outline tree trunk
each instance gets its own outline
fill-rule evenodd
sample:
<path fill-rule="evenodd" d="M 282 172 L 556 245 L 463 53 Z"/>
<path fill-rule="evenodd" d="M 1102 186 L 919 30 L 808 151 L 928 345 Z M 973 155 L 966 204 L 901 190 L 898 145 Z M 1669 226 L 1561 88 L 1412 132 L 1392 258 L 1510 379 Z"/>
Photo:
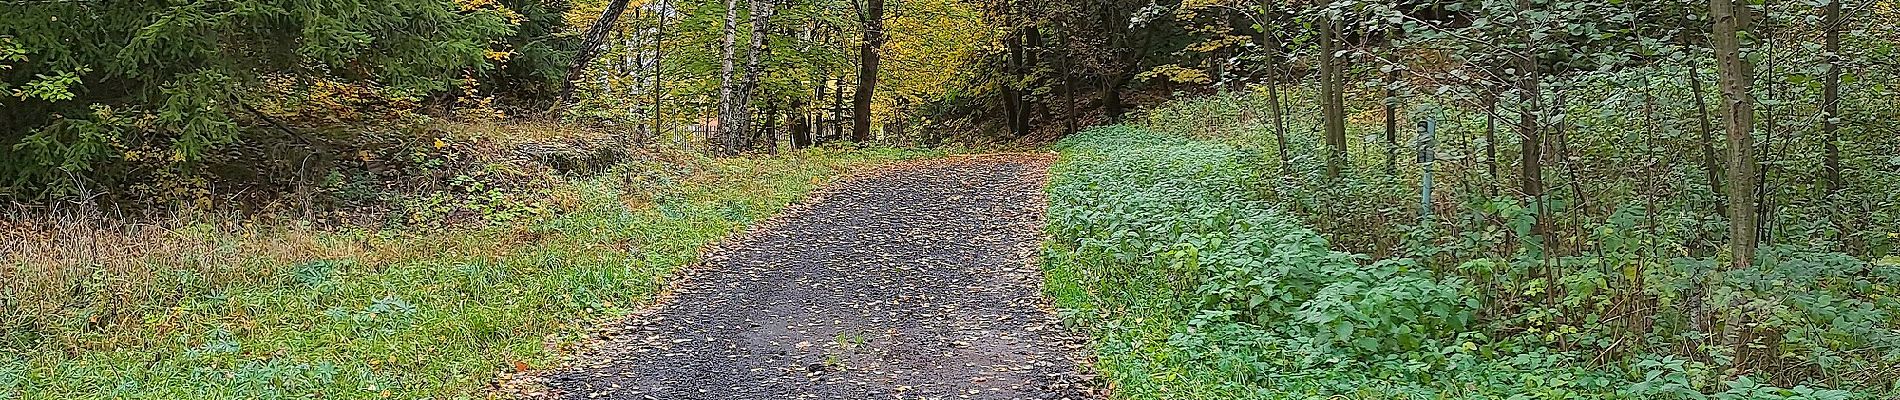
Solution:
<path fill-rule="evenodd" d="M 1576 168 L 1571 162 L 1571 154 L 1568 145 L 1568 134 L 1571 121 L 1568 117 L 1568 85 L 1558 84 L 1555 89 L 1554 114 L 1564 117 L 1554 125 L 1554 153 L 1553 157 L 1565 174 L 1573 193 L 1575 200 L 1571 207 L 1582 210 L 1588 215 L 1589 198 L 1582 187 L 1582 181 L 1576 174 Z"/>
<path fill-rule="evenodd" d="M 810 131 L 813 136 L 812 140 L 808 141 L 807 145 L 814 144 L 817 140 L 821 139 L 824 133 L 824 125 L 826 120 L 824 107 L 829 79 L 821 79 L 816 86 L 815 93 L 810 109 L 805 112 L 810 115 L 812 127 Z"/>
<path fill-rule="evenodd" d="M 761 126 L 759 139 L 761 139 L 758 145 L 762 145 L 769 154 L 777 154 L 778 124 L 777 118 L 779 117 L 777 101 L 770 101 L 764 114 L 764 119 L 759 126 Z"/>
<path fill-rule="evenodd" d="M 1827 193 L 1831 194 L 1842 189 L 1842 173 L 1840 160 L 1839 109 L 1840 63 L 1840 38 L 1843 27 L 1842 0 L 1827 0 L 1822 21 L 1824 32 L 1824 53 L 1828 55 L 1828 67 L 1824 76 L 1822 100 L 1821 101 L 1824 179 L 1824 187 Z"/>
<path fill-rule="evenodd" d="M 1397 141 L 1397 99 L 1394 87 L 1398 81 L 1398 71 L 1396 68 L 1386 73 L 1384 97 L 1385 138 L 1387 149 L 1386 170 L 1389 175 L 1396 175 L 1396 161 L 1399 148 Z"/>
<path fill-rule="evenodd" d="M 716 154 L 731 155 L 736 153 L 736 137 L 742 132 L 743 118 L 739 97 L 738 82 L 734 79 L 738 9 L 738 0 L 725 0 L 725 15 L 721 48 L 721 64 L 719 108 L 717 118 L 718 126 Z"/>
<path fill-rule="evenodd" d="M 735 150 L 756 148 L 755 144 L 750 142 L 756 135 L 751 119 L 751 100 L 758 89 L 761 76 L 763 72 L 763 64 L 767 49 L 767 38 L 770 34 L 770 16 L 773 12 L 770 0 L 750 0 L 750 9 L 751 35 L 744 78 L 735 97 L 740 111 L 735 115 L 747 122 L 735 132 L 731 146 Z M 773 112 L 767 111 L 768 118 Z"/>
<path fill-rule="evenodd" d="M 1272 126 L 1282 175 L 1287 174 L 1291 168 L 1286 128 L 1280 93 L 1278 89 L 1281 71 L 1277 53 L 1268 55 L 1269 71 L 1267 80 L 1268 108 L 1269 116 L 1272 120 Z"/>
<path fill-rule="evenodd" d="M 1498 188 L 1503 178 L 1499 175 L 1497 157 L 1497 143 L 1496 128 L 1497 106 L 1499 99 L 1497 91 L 1492 88 L 1487 87 L 1484 99 L 1486 108 L 1485 123 L 1485 158 L 1488 175 L 1490 179 L 1487 183 L 1487 196 L 1494 197 L 1498 195 Z"/>
<path fill-rule="evenodd" d="M 1025 29 L 1025 63 L 1021 64 L 1018 76 L 1026 79 L 1036 76 L 1033 71 L 1037 69 L 1043 61 L 1041 55 L 1045 46 L 1040 26 L 1033 23 Z M 1022 131 L 1026 133 L 1030 131 L 1031 121 L 1036 117 L 1047 118 L 1048 108 L 1027 95 L 1033 91 L 1026 88 L 1039 87 L 1042 83 L 1040 79 L 1024 81 L 1023 101 L 1019 104 L 1022 108 L 1020 113 L 1023 117 L 1020 122 Z"/>
<path fill-rule="evenodd" d="M 1274 2 L 1263 2 L 1262 13 L 1261 46 L 1266 49 L 1267 74 L 1265 80 L 1269 104 L 1268 111 L 1270 117 L 1282 174 L 1289 174 L 1291 168 L 1283 106 L 1278 87 L 1285 72 L 1280 59 L 1283 47 L 1278 34 L 1264 24 L 1275 16 Z"/>
<path fill-rule="evenodd" d="M 567 72 L 562 86 L 549 113 L 556 118 L 560 115 L 576 87 L 575 83 L 584 73 L 593 60 L 598 56 L 602 48 L 606 43 L 609 32 L 617 25 L 617 21 L 628 5 L 629 0 L 611 0 L 600 16 L 593 23 L 583 36 L 582 42 Z"/>
<path fill-rule="evenodd" d="M 1078 119 L 1076 114 L 1074 78 L 1072 72 L 1073 65 L 1071 44 L 1073 39 L 1065 35 L 1062 40 L 1061 65 L 1062 82 L 1060 88 L 1064 104 L 1063 108 L 1064 128 L 1064 134 L 1074 134 L 1078 128 Z"/>
<path fill-rule="evenodd" d="M 1011 136 L 1019 137 L 1023 134 L 1018 131 L 1018 115 L 1020 98 L 1017 93 L 1018 81 L 1015 76 L 1021 55 L 1021 44 L 1016 32 L 1009 32 L 1004 39 L 1005 51 L 1004 72 L 1007 79 L 1001 84 L 1003 113 L 1005 117 L 1005 126 Z"/>
<path fill-rule="evenodd" d="M 1005 84 L 1002 90 L 1003 101 L 1002 104 L 1005 120 L 1006 127 L 1012 137 L 1020 137 L 1025 134 L 1019 130 L 1020 125 L 1018 122 L 1021 117 L 1019 114 L 1020 110 L 1020 100 L 1019 91 L 1010 84 Z"/>
<path fill-rule="evenodd" d="M 1718 64 L 1722 97 L 1723 121 L 1729 147 L 1727 175 L 1732 178 L 1728 186 L 1728 211 L 1730 223 L 1731 268 L 1740 269 L 1752 266 L 1755 253 L 1758 223 L 1752 200 L 1756 191 L 1754 178 L 1757 170 L 1752 135 L 1753 116 L 1752 77 L 1752 64 L 1741 55 L 1740 35 L 1749 31 L 1750 19 L 1746 5 L 1737 5 L 1734 0 L 1710 0 L 1710 13 L 1713 23 L 1712 45 Z"/>
<path fill-rule="evenodd" d="M 664 61 L 664 37 L 666 21 L 668 11 L 664 2 L 655 2 L 656 16 L 656 23 L 654 45 L 654 64 L 652 118 L 652 123 L 654 138 L 656 143 L 664 132 L 662 125 L 662 104 L 663 99 L 662 80 Z"/>
<path fill-rule="evenodd" d="M 1320 37 L 1321 55 L 1320 59 L 1321 87 L 1320 93 L 1324 130 L 1324 137 L 1328 148 L 1326 160 L 1328 179 L 1336 181 L 1340 178 L 1347 164 L 1347 153 L 1345 133 L 1342 86 L 1343 78 L 1337 55 L 1339 51 L 1339 23 L 1330 17 L 1323 17 Z"/>
<path fill-rule="evenodd" d="M 1128 22 L 1127 15 L 1121 12 L 1109 2 L 1103 1 L 1095 14 L 1098 29 L 1103 33 L 1107 52 L 1104 73 L 1102 77 L 1099 97 L 1101 101 L 1104 115 L 1109 123 L 1120 123 L 1125 115 L 1125 107 L 1121 97 L 1123 86 L 1136 75 L 1139 66 L 1137 60 L 1129 60 L 1140 56 L 1130 56 L 1133 46 L 1129 45 Z"/>
<path fill-rule="evenodd" d="M 788 118 L 787 122 L 792 125 L 789 128 L 789 139 L 793 149 L 800 149 L 810 147 L 812 143 L 811 131 L 812 127 L 811 114 L 802 100 L 794 100 L 789 112 L 795 114 L 797 118 Z"/>
<path fill-rule="evenodd" d="M 1763 121 L 1763 137 L 1755 154 L 1756 173 L 1755 177 L 1753 207 L 1756 232 L 1756 247 L 1772 243 L 1773 203 L 1776 199 L 1769 193 L 1776 189 L 1768 185 L 1769 179 L 1775 172 L 1777 152 L 1773 151 L 1779 126 L 1777 108 L 1774 102 L 1778 97 L 1780 79 L 1769 78 L 1762 84 L 1768 102 L 1753 101 L 1762 105 L 1759 118 Z M 1760 52 L 1763 63 L 1757 66 L 1766 66 L 1765 76 L 1773 77 L 1778 76 L 1776 58 L 1778 26 L 1770 14 L 1772 7 L 1765 7 L 1760 14 L 1750 16 L 1752 26 L 1756 16 L 1761 17 L 1761 30 L 1750 34 L 1759 35 L 1758 43 L 1762 44 Z M 1747 4 L 1743 4 L 1740 14 L 1748 14 Z"/>
<path fill-rule="evenodd" d="M 1008 81 L 1004 84 L 1003 89 L 1006 124 L 1012 136 L 1021 137 L 1028 135 L 1025 129 L 1028 118 L 1025 104 L 1023 82 L 1022 72 L 1026 70 L 1025 63 L 1026 52 L 1023 41 L 1023 31 L 1019 29 L 1009 33 L 1005 41 L 1006 53 L 1006 64 Z"/>
<path fill-rule="evenodd" d="M 1399 149 L 1397 138 L 1398 125 L 1397 116 L 1398 96 L 1396 89 L 1400 76 L 1400 69 L 1398 65 L 1393 65 L 1385 74 L 1383 108 L 1385 123 L 1385 129 L 1384 136 L 1387 153 L 1385 166 L 1388 176 L 1397 176 L 1396 162 Z M 1385 29 L 1384 39 L 1389 46 L 1395 39 L 1393 30 Z M 1394 61 L 1399 59 L 1396 51 L 1387 51 Z M 1361 37 L 1365 40 L 1371 40 L 1370 32 Z"/>
<path fill-rule="evenodd" d="M 1721 176 L 1722 167 L 1714 145 L 1713 130 L 1710 111 L 1705 98 L 1706 92 L 1701 81 L 1699 70 L 1692 58 L 1688 68 L 1688 77 L 1693 98 L 1699 113 L 1698 124 L 1700 139 L 1700 148 L 1702 165 L 1706 171 L 1706 179 L 1710 189 L 1716 198 L 1716 209 L 1720 214 L 1726 207 L 1723 200 L 1725 196 Z"/>
<path fill-rule="evenodd" d="M 879 51 L 886 39 L 883 20 L 884 12 L 884 0 L 868 0 L 862 23 L 864 30 L 860 51 L 860 58 L 857 89 L 853 97 L 853 124 L 851 141 L 862 143 L 870 141 L 871 109 L 874 93 L 877 85 L 880 59 Z"/>
<path fill-rule="evenodd" d="M 644 82 L 637 77 L 645 70 L 647 64 L 646 54 L 644 50 L 644 37 L 636 26 L 635 32 L 627 36 L 625 43 L 627 50 L 625 60 L 627 64 L 626 71 L 623 75 L 635 78 L 629 80 L 631 86 L 630 97 L 639 93 L 640 87 Z M 637 117 L 633 117 L 632 143 L 637 146 L 644 141 L 650 130 L 648 126 L 641 124 Z M 638 116 L 643 110 L 637 101 L 626 101 L 626 108 L 629 116 Z M 637 21 L 643 17 L 643 10 L 635 9 L 632 18 Z M 652 89 L 657 90 L 657 86 Z"/>
<path fill-rule="evenodd" d="M 844 86 L 843 77 L 841 76 L 833 79 L 833 84 L 832 91 L 833 99 L 831 108 L 832 116 L 832 125 L 827 134 L 822 137 L 822 141 L 826 141 L 842 139 L 845 136 L 843 132 L 845 119 L 844 114 L 843 90 Z"/>
<path fill-rule="evenodd" d="M 1544 184 L 1542 179 L 1543 139 L 1542 125 L 1543 119 L 1541 76 L 1539 70 L 1540 64 L 1537 58 L 1537 45 L 1528 32 L 1529 28 L 1523 28 L 1518 35 L 1525 52 L 1518 56 L 1516 89 L 1519 95 L 1517 132 L 1521 138 L 1520 159 L 1520 191 L 1527 204 L 1532 204 L 1535 222 L 1532 228 L 1533 235 L 1542 238 L 1548 224 L 1544 215 Z M 1519 10 L 1528 10 L 1534 8 L 1529 0 L 1518 0 Z"/>

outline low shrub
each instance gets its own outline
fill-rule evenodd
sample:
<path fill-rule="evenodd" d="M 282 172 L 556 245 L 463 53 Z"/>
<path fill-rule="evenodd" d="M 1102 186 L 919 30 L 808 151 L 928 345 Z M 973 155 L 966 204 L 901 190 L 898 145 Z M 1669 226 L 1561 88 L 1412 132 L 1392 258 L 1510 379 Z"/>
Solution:
<path fill-rule="evenodd" d="M 1895 302 L 1890 297 L 1893 270 L 1843 255 L 1784 247 L 1766 251 L 1762 268 L 1727 274 L 1708 273 L 1714 260 L 1686 258 L 1659 260 L 1618 259 L 1614 247 L 1590 256 L 1535 258 L 1477 258 L 1442 266 L 1436 253 L 1408 250 L 1425 258 L 1382 258 L 1337 251 L 1269 194 L 1292 193 L 1262 171 L 1259 151 L 1225 142 L 1193 139 L 1126 126 L 1110 126 L 1072 136 L 1057 146 L 1063 156 L 1049 185 L 1049 238 L 1045 250 L 1046 287 L 1070 321 L 1094 334 L 1098 366 L 1119 398 L 1434 398 L 1829 399 L 1866 398 L 1893 390 L 1882 377 L 1900 360 L 1892 350 Z M 1712 318 L 1727 334 L 1699 332 L 1678 310 L 1690 295 L 1706 297 Z M 1597 241 L 1634 247 L 1642 243 L 1606 226 Z M 1706 292 L 1690 291 L 1696 276 L 1709 276 Z M 1625 280 L 1647 282 L 1632 291 Z M 1417 233 L 1427 245 L 1437 236 Z"/>

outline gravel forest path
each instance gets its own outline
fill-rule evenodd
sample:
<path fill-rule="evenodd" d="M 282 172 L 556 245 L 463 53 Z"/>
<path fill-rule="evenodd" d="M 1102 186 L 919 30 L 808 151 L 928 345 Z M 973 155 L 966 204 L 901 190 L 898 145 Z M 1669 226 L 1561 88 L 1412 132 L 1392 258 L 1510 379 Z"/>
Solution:
<path fill-rule="evenodd" d="M 660 306 L 604 329 L 590 349 L 562 369 L 541 375 L 540 384 L 552 398 L 589 399 L 1094 399 L 1082 369 L 1083 339 L 1065 331 L 1045 305 L 1039 290 L 1040 274 L 1033 259 L 1040 237 L 1044 201 L 1041 189 L 1052 157 L 1020 154 L 975 156 L 905 163 L 844 180 L 709 253 Z"/>

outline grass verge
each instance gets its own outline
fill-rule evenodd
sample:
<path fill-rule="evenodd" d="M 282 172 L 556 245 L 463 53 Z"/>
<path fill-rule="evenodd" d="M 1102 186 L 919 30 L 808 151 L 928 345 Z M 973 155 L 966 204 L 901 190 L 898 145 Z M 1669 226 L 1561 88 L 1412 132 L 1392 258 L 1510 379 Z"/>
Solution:
<path fill-rule="evenodd" d="M 313 227 L 308 224 L 196 220 L 121 226 L 64 224 L 12 234 L 0 270 L 8 281 L 0 287 L 0 399 L 122 398 L 137 399 L 415 398 L 479 398 L 497 371 L 547 365 L 593 321 L 624 314 L 648 304 L 675 271 L 693 261 L 699 248 L 774 213 L 846 171 L 887 161 L 935 155 L 909 150 L 816 148 L 758 157 L 718 159 L 686 155 L 622 164 L 591 178 L 565 180 L 549 189 L 544 204 L 558 212 L 473 228 L 378 229 Z"/>

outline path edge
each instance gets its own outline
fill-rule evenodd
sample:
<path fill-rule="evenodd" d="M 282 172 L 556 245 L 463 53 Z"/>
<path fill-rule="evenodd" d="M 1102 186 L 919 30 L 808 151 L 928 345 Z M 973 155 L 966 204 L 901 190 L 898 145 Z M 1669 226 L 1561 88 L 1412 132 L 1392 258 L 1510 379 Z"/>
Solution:
<path fill-rule="evenodd" d="M 680 288 L 711 270 L 711 262 L 720 251 L 745 244 L 763 232 L 783 226 L 786 221 L 809 212 L 814 206 L 828 199 L 850 183 L 915 169 L 972 162 L 996 158 L 1022 158 L 1024 163 L 1037 166 L 1035 195 L 1039 214 L 1043 215 L 1041 223 L 1046 224 L 1046 188 L 1057 154 L 1052 152 L 1003 152 L 999 153 L 957 154 L 901 160 L 853 169 L 833 178 L 801 199 L 786 206 L 770 217 L 755 221 L 748 227 L 733 232 L 696 250 L 695 259 L 669 273 L 651 302 L 629 313 L 590 320 L 581 339 L 567 346 L 560 346 L 558 364 L 540 368 L 519 368 L 501 372 L 490 381 L 485 391 L 490 398 L 509 399 L 559 399 L 558 392 L 547 384 L 551 374 L 572 368 L 592 354 L 597 354 L 607 342 L 634 322 L 650 316 L 673 304 Z M 1054 315 L 1053 303 L 1041 293 L 1043 282 L 1040 258 L 1035 256 L 1046 237 L 1046 231 L 1039 225 L 1033 246 L 1025 246 L 1024 263 L 1035 270 L 1039 310 Z M 1078 366 L 1092 369 L 1092 363 L 1082 363 Z"/>

